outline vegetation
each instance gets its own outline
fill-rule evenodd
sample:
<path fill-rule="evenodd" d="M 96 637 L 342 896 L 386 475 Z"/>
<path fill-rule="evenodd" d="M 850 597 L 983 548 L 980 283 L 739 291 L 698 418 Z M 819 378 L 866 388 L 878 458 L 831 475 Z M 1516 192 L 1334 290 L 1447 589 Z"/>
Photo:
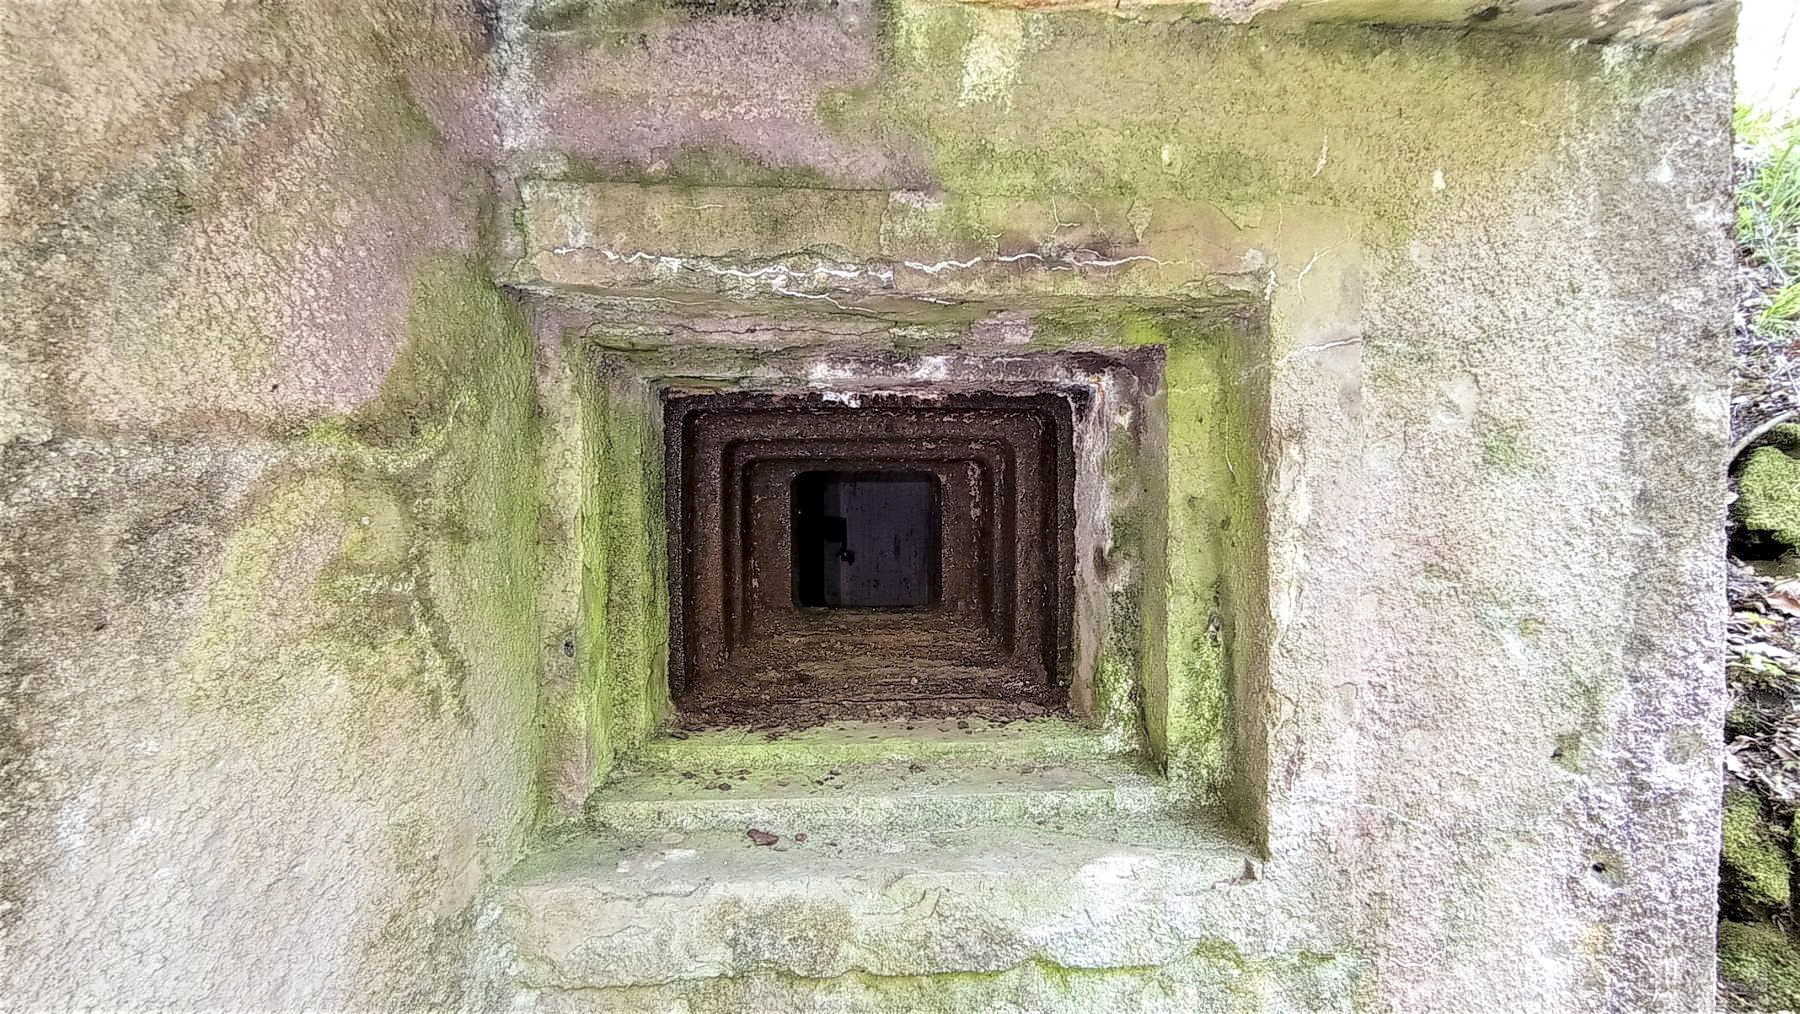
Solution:
<path fill-rule="evenodd" d="M 1760 800 L 1753 792 L 1732 789 L 1727 791 L 1723 824 L 1723 874 L 1728 885 L 1736 887 L 1741 894 L 1732 901 L 1776 911 L 1786 908 L 1790 902 L 1790 868 L 1788 833 L 1765 818 Z"/>
<path fill-rule="evenodd" d="M 1737 227 L 1739 239 L 1751 264 L 1768 272 L 1771 279 L 1766 305 L 1756 309 L 1752 325 L 1758 333 L 1771 336 L 1793 334 L 1800 319 L 1800 121 L 1779 126 L 1741 106 L 1734 119 L 1739 139 L 1756 151 L 1757 166 L 1741 186 L 1738 195 Z"/>
<path fill-rule="evenodd" d="M 1738 476 L 1738 497 L 1735 506 L 1738 521 L 1750 532 L 1765 535 L 1784 546 L 1800 548 L 1800 459 L 1790 455 L 1783 447 L 1770 444 L 1758 448 L 1749 454 Z"/>
<path fill-rule="evenodd" d="M 1767 925 L 1726 922 L 1720 926 L 1720 967 L 1732 990 L 1729 995 L 1747 1008 L 1758 1010 L 1791 1010 L 1800 1008 L 1800 961 L 1786 935 L 1779 929 Z"/>
<path fill-rule="evenodd" d="M 1719 964 L 1726 1010 L 1749 1011 L 1800 1009 L 1800 926 L 1793 903 L 1796 788 L 1784 757 L 1800 727 L 1800 656 L 1795 635 L 1800 632 L 1800 598 L 1793 598 L 1793 577 L 1771 578 L 1733 561 L 1732 634 L 1751 647 L 1735 657 L 1728 668 L 1734 703 L 1727 725 L 1733 786 L 1725 795 L 1721 865 Z M 1790 381 L 1800 326 L 1800 121 L 1779 125 L 1740 106 L 1734 119 L 1740 163 L 1737 221 L 1743 281 L 1737 338 L 1739 399 L 1750 407 L 1742 424 L 1793 418 L 1800 405 Z M 1737 551 L 1765 549 L 1787 554 L 1800 545 L 1800 425 L 1775 425 L 1753 440 L 1736 464 Z"/>

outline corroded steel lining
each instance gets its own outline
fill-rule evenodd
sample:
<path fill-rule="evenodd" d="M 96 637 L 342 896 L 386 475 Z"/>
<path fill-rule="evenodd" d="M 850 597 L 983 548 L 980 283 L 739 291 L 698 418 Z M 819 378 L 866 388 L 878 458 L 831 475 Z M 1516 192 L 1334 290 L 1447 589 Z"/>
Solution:
<path fill-rule="evenodd" d="M 852 718 L 880 714 L 981 712 L 1021 705 L 1047 710 L 1065 703 L 1072 636 L 1073 470 L 1070 403 L 1063 395 L 933 391 L 929 396 L 869 395 L 853 406 L 811 394 L 677 394 L 665 399 L 665 430 L 672 587 L 671 676 L 677 702 L 690 714 L 767 719 L 785 705 Z M 932 477 L 938 489 L 936 599 L 925 605 L 886 609 L 841 609 L 801 606 L 795 593 L 793 489 L 800 474 L 904 471 Z"/>

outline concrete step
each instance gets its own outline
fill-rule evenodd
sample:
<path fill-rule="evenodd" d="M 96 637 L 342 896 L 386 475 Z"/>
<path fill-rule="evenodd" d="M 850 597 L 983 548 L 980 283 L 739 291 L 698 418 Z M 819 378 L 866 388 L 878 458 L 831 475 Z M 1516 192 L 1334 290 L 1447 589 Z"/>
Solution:
<path fill-rule="evenodd" d="M 1130 759 L 1097 757 L 1074 761 L 888 760 L 831 764 L 786 762 L 747 767 L 695 763 L 675 769 L 653 768 L 619 775 L 589 797 L 586 818 L 595 828 L 631 831 L 724 831 L 742 833 L 754 829 L 787 836 L 799 833 L 818 834 L 845 827 L 880 827 L 892 830 L 943 830 L 981 824 L 1061 825 L 1164 812 L 1177 803 L 1162 779 Z"/>
<path fill-rule="evenodd" d="M 588 799 L 586 815 L 595 828 L 630 831 L 761 830 L 784 835 L 872 825 L 901 830 L 955 828 L 983 822 L 1054 825 L 1163 811 L 1176 804 L 1162 780 L 1141 761 L 1091 729 L 1057 719 L 1004 723 L 966 719 L 836 723 L 799 731 L 709 730 L 669 735 L 645 746 Z"/>
<path fill-rule="evenodd" d="M 699 731 L 650 744 L 588 800 L 588 824 L 522 863 L 502 888 L 504 921 L 526 1010 L 538 1013 L 756 1010 L 856 1012 L 1158 1012 L 1347 1010 L 1362 964 L 1296 932 L 1309 922 L 1291 907 L 1305 890 L 1268 887 L 1260 863 L 1196 805 L 1173 794 L 1157 773 L 1092 732 L 1066 723 L 915 722 L 846 724 L 794 733 Z"/>
<path fill-rule="evenodd" d="M 643 768 L 673 770 L 707 765 L 726 768 L 806 765 L 819 766 L 892 760 L 984 760 L 996 763 L 1073 760 L 1134 754 L 1135 746 L 1065 719 L 1051 718 L 1000 722 L 969 718 L 833 722 L 800 730 L 713 729 L 672 732 L 641 747 L 632 762 Z"/>
<path fill-rule="evenodd" d="M 1273 889 L 1250 854 L 1201 818 L 1119 818 L 1056 827 L 974 824 L 948 829 L 870 827 L 826 835 L 801 832 L 757 839 L 740 830 L 586 832 L 524 861 L 503 887 L 503 919 L 515 947 L 514 973 L 535 1011 L 781 1010 L 786 1011 L 1080 1011 L 1347 1010 L 1361 963 L 1295 934 L 1294 885 Z"/>

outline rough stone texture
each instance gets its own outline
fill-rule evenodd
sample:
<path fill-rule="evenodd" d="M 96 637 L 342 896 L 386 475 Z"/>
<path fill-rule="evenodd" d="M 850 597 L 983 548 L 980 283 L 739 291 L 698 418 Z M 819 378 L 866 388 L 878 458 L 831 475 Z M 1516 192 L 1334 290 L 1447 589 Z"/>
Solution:
<path fill-rule="evenodd" d="M 1126 816 L 1168 811 L 1175 801 L 1167 782 L 1138 758 L 1086 759 L 1072 763 L 1030 757 L 1021 761 L 927 763 L 911 759 L 821 767 L 792 761 L 732 769 L 711 761 L 682 768 L 651 764 L 616 777 L 589 797 L 585 818 L 593 826 L 634 830 L 740 830 L 751 827 L 779 833 L 810 832 L 815 836 L 829 828 L 895 831 L 929 831 L 954 826 L 1095 823 Z"/>
<path fill-rule="evenodd" d="M 541 305 L 599 300 L 605 340 L 713 375 L 757 375 L 763 354 L 849 339 L 912 371 L 942 352 L 1159 345 L 1168 351 L 1168 626 L 1146 621 L 1137 651 L 1164 645 L 1170 685 L 1161 742 L 1172 774 L 1214 786 L 1239 847 L 1197 826 L 1145 832 L 1088 852 L 1009 828 L 979 844 L 920 843 L 948 895 L 982 892 L 1015 923 L 954 926 L 967 946 L 927 963 L 897 946 L 880 888 L 850 869 L 761 896 L 819 903 L 724 952 L 666 953 L 635 982 L 595 952 L 580 983 L 527 976 L 543 1009 L 1207 1009 L 1224 989 L 1236 1010 L 1696 1011 L 1711 1005 L 1721 683 L 1715 668 L 1724 484 L 1729 152 L 1723 4 L 1366 2 L 1213 4 L 1221 23 L 950 4 L 510 5 L 372 6 L 16 4 L 0 22 L 0 595 L 0 1006 L 415 1007 L 500 1004 L 498 927 L 481 920 L 483 887 L 525 840 L 540 777 L 565 810 L 659 714 L 655 611 L 618 608 L 656 588 L 642 394 L 592 370 L 591 345 L 529 342 L 517 313 L 459 257 L 484 253 Z M 727 906 L 753 877 L 654 902 L 667 925 Z M 563 896 L 645 886 L 598 862 L 558 868 Z M 1095 940 L 1080 901 L 1135 896 L 1131 933 Z M 1297 24 L 1311 16 L 1409 25 L 1407 32 Z M 594 683 L 595 656 L 638 690 Z M 861 952 L 821 941 L 836 918 Z M 495 159 L 498 208 L 473 160 Z M 727 207 L 676 206 L 671 186 Z M 584 483 L 618 496 L 577 510 Z"/>
<path fill-rule="evenodd" d="M 474 904 L 489 876 L 511 864 L 530 811 L 533 634 L 517 613 L 529 605 L 536 480 L 529 471 L 529 346 L 493 287 L 469 270 L 487 182 L 461 159 L 493 147 L 480 110 L 482 25 L 467 5 L 12 3 L 0 20 L 0 626 L 0 1008 L 419 1008 L 484 996 Z"/>
<path fill-rule="evenodd" d="M 954 344 L 921 331 L 918 359 L 896 358 L 890 333 L 838 330 L 831 319 L 810 313 L 737 318 L 766 344 L 751 349 L 729 344 L 735 336 L 697 329 L 697 321 L 656 311 L 666 299 L 569 298 L 528 299 L 545 350 L 553 350 L 560 371 L 581 360 L 606 381 L 575 394 L 576 385 L 547 387 L 541 392 L 554 417 L 573 421 L 557 426 L 556 444 L 606 446 L 570 511 L 554 524 L 593 526 L 589 536 L 554 535 L 556 570 L 581 595 L 563 594 L 558 626 L 584 632 L 563 642 L 568 662 L 551 661 L 559 678 L 546 681 L 546 749 L 558 760 L 548 775 L 558 814 L 573 817 L 587 791 L 604 779 L 617 758 L 647 749 L 646 738 L 673 708 L 660 639 L 670 629 L 671 583 L 663 578 L 663 441 L 643 436 L 663 420 L 656 392 L 665 383 L 688 389 L 748 385 L 795 391 L 824 376 L 834 396 L 861 398 L 874 393 L 932 395 L 934 381 L 949 375 L 980 376 L 983 390 L 1073 390 L 1097 408 L 1076 418 L 1074 661 L 1068 677 L 1071 708 L 1122 752 L 1142 746 L 1145 707 L 1161 699 L 1136 693 L 1140 672 L 1160 662 L 1161 583 L 1145 565 L 1155 550 L 1142 537 L 1165 508 L 1144 494 L 1139 458 L 1160 460 L 1147 435 L 1160 422 L 1147 410 L 1159 371 L 1160 351 L 1136 347 L 1065 355 L 1018 349 L 1002 358 L 963 355 Z M 1148 315 L 1128 329 L 1150 343 L 1164 334 Z M 796 720 L 811 723 L 834 716 L 829 707 L 809 708 Z M 690 711 L 680 717 L 698 728 L 711 717 Z M 752 709 L 747 719 L 767 726 L 770 716 Z M 1196 340 L 1200 353 L 1218 346 L 1216 339 Z M 1190 514 L 1209 517 L 1196 500 Z"/>
<path fill-rule="evenodd" d="M 1186 13 L 1200 13 L 1233 23 L 1306 20 L 1332 22 L 1381 23 L 1497 30 L 1597 40 L 1621 39 L 1638 42 L 1681 43 L 1728 32 L 1735 4 L 1722 0 L 1671 3 L 1666 0 L 1499 0 L 1490 4 L 1472 0 L 1410 0 L 1404 4 L 1386 0 L 1123 0 L 1117 3 L 1100 0 L 974 0 L 999 6 L 1033 10 L 1100 10 L 1124 16 L 1138 16 L 1171 8 Z"/>
<path fill-rule="evenodd" d="M 524 202 L 502 271 L 541 292 L 609 288 L 694 301 L 694 318 L 674 328 L 664 307 L 594 327 L 610 343 L 691 344 L 704 364 L 834 331 L 901 353 L 1127 342 L 1168 344 L 1170 681 L 1223 682 L 1224 713 L 1204 700 L 1170 712 L 1170 761 L 1179 743 L 1211 743 L 1198 777 L 1221 780 L 1239 828 L 1264 850 L 1300 924 L 1326 928 L 1337 946 L 1369 962 L 1357 999 L 1375 1010 L 1705 1010 L 1711 1003 L 1721 689 L 1711 650 L 1718 638 L 1729 243 L 1729 80 L 1719 43 L 1664 50 L 1524 41 L 1501 33 L 1292 31 L 934 5 L 674 15 L 635 30 L 590 22 L 519 34 L 512 87 L 562 95 L 564 114 L 509 137 Z M 617 85 L 604 68 L 676 46 L 694 66 L 734 67 L 728 116 L 694 113 L 692 131 L 626 145 L 582 126 L 577 110 L 654 122 L 663 108 L 707 109 L 720 84 L 703 74 L 665 73 L 651 101 Z M 864 223 L 812 240 L 788 227 L 805 190 L 878 191 L 886 196 L 877 243 Z M 1189 355 L 1173 308 L 1242 300 L 1252 323 L 1228 326 L 1233 354 Z M 850 70 L 836 83 L 778 75 L 784 25 Z M 1226 536 L 1177 508 L 1201 490 L 1239 502 Z M 722 188 L 659 228 L 665 186 Z M 756 994 L 756 977 L 714 984 L 719 1003 Z M 1241 431 L 1216 434 L 1205 420 L 1235 401 Z M 773 230 L 751 225 L 764 208 L 788 208 Z M 813 1004 L 850 1003 L 820 983 Z"/>
<path fill-rule="evenodd" d="M 944 973 L 975 973 L 958 1007 L 952 980 L 913 984 L 945 1009 L 997 1010 L 1008 995 L 1024 1000 L 1032 990 L 1015 980 L 1041 972 L 1063 977 L 1064 994 L 1039 1009 L 1076 1010 L 1109 980 L 1131 1010 L 1348 1011 L 1364 961 L 1328 949 L 1327 936 L 1294 917 L 1291 887 L 1260 879 L 1241 854 L 1208 836 L 1172 824 L 1114 819 L 1056 829 L 957 822 L 953 807 L 944 807 L 945 823 L 925 832 L 899 830 L 876 837 L 828 832 L 759 847 L 741 831 L 708 831 L 572 845 L 548 852 L 522 865 L 507 896 L 509 919 L 518 926 L 522 985 L 551 992 L 536 998 L 540 1010 L 570 1005 L 558 992 L 584 990 L 630 1010 L 688 1001 L 697 1010 L 731 1010 L 732 995 L 770 991 L 757 972 L 814 981 L 786 983 L 784 1009 L 835 1009 L 839 992 L 850 994 L 850 1010 L 913 1009 L 873 994 L 870 982 Z"/>

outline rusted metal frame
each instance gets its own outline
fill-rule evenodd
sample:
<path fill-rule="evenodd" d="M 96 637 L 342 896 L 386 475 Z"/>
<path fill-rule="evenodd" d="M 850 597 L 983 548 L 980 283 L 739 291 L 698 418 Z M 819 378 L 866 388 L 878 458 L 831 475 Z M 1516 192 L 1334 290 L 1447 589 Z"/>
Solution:
<path fill-rule="evenodd" d="M 1054 548 L 1049 554 L 1056 562 L 1034 585 L 1028 601 L 1056 605 L 1028 611 L 1042 623 L 1039 635 L 1030 639 L 1048 647 L 1046 673 L 1059 684 L 1070 647 L 1070 596 L 1057 593 L 1073 570 L 1072 456 L 1069 437 L 1071 430 L 1068 401 L 1054 394 L 1029 399 L 972 395 L 916 400 L 892 399 L 868 410 L 834 409 L 786 396 L 713 395 L 702 398 L 671 398 L 666 416 L 667 495 L 676 520 L 670 547 L 671 583 L 681 574 L 685 600 L 693 600 L 687 579 L 696 565 L 693 533 L 697 513 L 688 493 L 698 500 L 689 419 L 696 409 L 765 416 L 763 421 L 790 435 L 808 423 L 834 423 L 845 419 L 841 412 L 871 412 L 857 421 L 864 425 L 879 422 L 914 431 L 914 439 L 947 440 L 930 420 L 962 428 L 962 439 L 999 411 L 1017 411 L 1021 402 L 1032 401 L 1040 422 L 1030 449 L 1009 445 L 1009 452 L 1034 461 L 1029 471 L 1047 473 L 1047 489 L 1032 497 L 1036 521 L 1026 526 L 998 507 L 1017 498 L 997 492 L 989 501 L 991 513 L 1014 522 L 998 541 L 1008 549 L 1019 543 L 1022 529 L 1032 529 L 1039 551 Z M 684 636 L 671 643 L 673 675 L 692 671 L 693 637 Z M 686 602 L 670 605 L 679 632 L 689 636 L 696 631 Z M 983 569 L 996 572 L 996 580 L 1010 575 L 1018 565 L 999 567 L 998 553 Z M 717 480 L 724 480 L 726 469 L 708 469 Z M 720 492 L 736 483 L 722 481 L 712 489 Z M 1011 600 L 995 589 L 995 601 Z M 1016 461 L 1006 473 L 1021 469 Z M 918 435 L 918 429 L 937 432 Z"/>
<path fill-rule="evenodd" d="M 1022 525 L 1021 503 L 1040 506 L 1050 499 L 1041 474 L 1035 468 L 1017 485 L 1018 461 L 1034 462 L 1032 443 L 1043 440 L 1042 420 L 1010 408 L 957 411 L 952 417 L 934 413 L 916 416 L 907 409 L 873 410 L 858 421 L 865 425 L 892 424 L 902 427 L 895 435 L 860 441 L 755 440 L 747 438 L 792 432 L 793 420 L 782 413 L 750 413 L 726 434 L 711 432 L 689 449 L 704 469 L 695 485 L 719 483 L 722 502 L 715 503 L 709 486 L 691 490 L 699 516 L 695 530 L 700 560 L 726 554 L 720 574 L 696 573 L 693 583 L 699 602 L 718 602 L 728 639 L 694 656 L 699 675 L 721 674 L 736 668 L 730 659 L 742 640 L 740 605 L 747 595 L 747 576 L 736 540 L 756 537 L 742 526 L 739 485 L 728 478 L 744 469 L 749 446 L 799 453 L 853 453 L 858 449 L 871 456 L 896 446 L 933 449 L 945 456 L 971 452 L 969 432 L 997 434 L 1003 452 L 995 467 L 1004 480 L 997 516 L 1004 529 L 999 540 L 1004 550 L 994 579 L 1008 595 L 1008 612 L 1018 619 L 1002 630 L 1002 642 L 1012 659 L 1045 677 L 1051 666 L 1038 658 L 1048 643 L 1042 621 L 1046 562 L 1039 553 L 1018 554 L 1016 533 L 1029 527 L 1039 542 L 1047 535 L 1039 527 Z M 723 448 L 724 459 L 715 471 L 710 464 Z"/>

